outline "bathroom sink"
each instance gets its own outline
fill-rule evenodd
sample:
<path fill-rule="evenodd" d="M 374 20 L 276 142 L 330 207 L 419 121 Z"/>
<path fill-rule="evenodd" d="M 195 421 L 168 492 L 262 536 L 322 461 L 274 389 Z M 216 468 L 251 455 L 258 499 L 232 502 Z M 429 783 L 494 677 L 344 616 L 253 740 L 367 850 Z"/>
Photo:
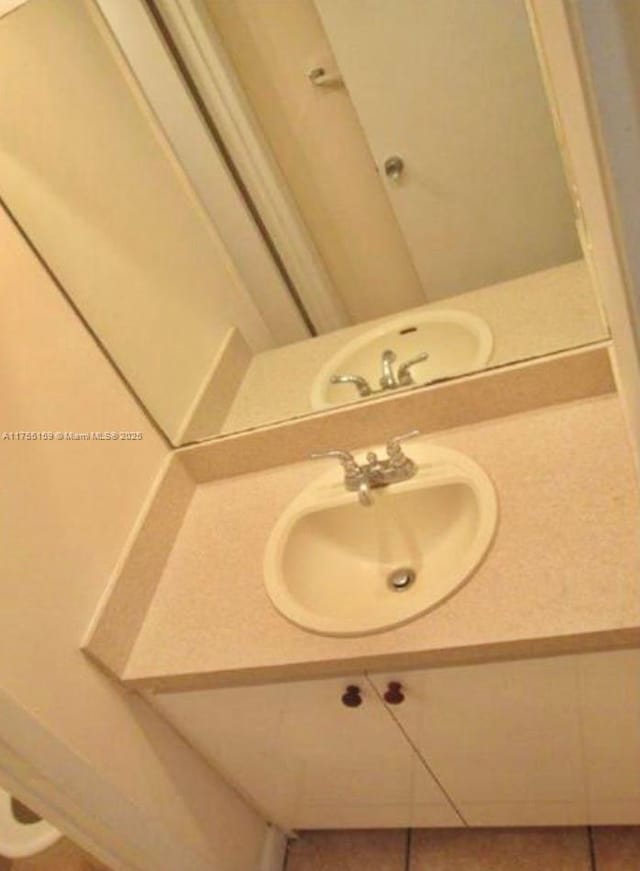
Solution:
<path fill-rule="evenodd" d="M 387 350 L 394 351 L 398 365 L 427 351 L 430 357 L 411 368 L 411 374 L 416 385 L 475 371 L 486 367 L 493 347 L 493 338 L 490 328 L 482 318 L 468 312 L 446 309 L 429 310 L 419 309 L 384 321 L 350 341 L 328 360 L 316 377 L 312 386 L 310 401 L 314 410 L 352 402 L 360 398 L 353 384 L 331 384 L 332 375 L 356 375 L 364 377 L 375 391 L 379 388 L 382 354 Z"/>
<path fill-rule="evenodd" d="M 411 457 L 419 468 L 414 478 L 372 491 L 373 505 L 362 507 L 354 493 L 345 491 L 341 470 L 337 465 L 304 489 L 277 521 L 267 545 L 264 564 L 266 589 L 275 607 L 283 616 L 304 629 L 327 635 L 348 636 L 379 632 L 409 621 L 429 611 L 456 592 L 480 564 L 491 543 L 497 521 L 497 499 L 490 478 L 473 460 L 455 451 L 432 445 L 424 441 L 411 443 Z"/>

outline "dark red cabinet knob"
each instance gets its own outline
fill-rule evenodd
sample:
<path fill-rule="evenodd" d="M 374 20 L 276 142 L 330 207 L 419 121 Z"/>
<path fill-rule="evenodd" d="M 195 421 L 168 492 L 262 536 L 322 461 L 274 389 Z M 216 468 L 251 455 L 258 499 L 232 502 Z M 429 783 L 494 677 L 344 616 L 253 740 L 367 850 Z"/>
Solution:
<path fill-rule="evenodd" d="M 405 697 L 402 691 L 402 684 L 398 682 L 393 681 L 388 683 L 388 687 L 384 695 L 385 702 L 390 705 L 397 705 L 402 703 L 405 699 Z"/>
<path fill-rule="evenodd" d="M 362 703 L 361 691 L 359 687 L 354 685 L 347 686 L 345 691 L 341 698 L 343 704 L 348 707 L 354 708 L 360 706 Z"/>

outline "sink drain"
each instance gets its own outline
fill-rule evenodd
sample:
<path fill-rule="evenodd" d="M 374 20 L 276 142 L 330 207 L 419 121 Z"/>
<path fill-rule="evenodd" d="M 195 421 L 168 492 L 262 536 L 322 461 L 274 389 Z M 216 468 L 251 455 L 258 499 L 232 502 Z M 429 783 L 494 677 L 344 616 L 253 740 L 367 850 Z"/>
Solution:
<path fill-rule="evenodd" d="M 406 567 L 402 567 L 390 573 L 387 579 L 387 585 L 392 591 L 401 592 L 410 588 L 416 580 L 416 574 L 414 570 Z"/>

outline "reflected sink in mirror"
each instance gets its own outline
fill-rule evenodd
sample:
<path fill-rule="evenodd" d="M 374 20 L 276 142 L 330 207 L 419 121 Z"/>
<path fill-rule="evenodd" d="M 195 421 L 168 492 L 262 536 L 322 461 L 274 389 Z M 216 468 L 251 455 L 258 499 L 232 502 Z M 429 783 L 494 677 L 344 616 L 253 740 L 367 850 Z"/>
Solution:
<path fill-rule="evenodd" d="M 489 548 L 497 525 L 497 496 L 488 475 L 471 459 L 453 450 L 424 443 L 412 443 L 411 455 L 418 467 L 416 476 L 408 480 L 372 491 L 373 506 L 363 508 L 354 493 L 345 491 L 340 469 L 335 468 L 306 487 L 278 520 L 267 545 L 264 567 L 266 589 L 278 612 L 300 627 L 320 634 L 347 636 L 380 632 L 415 619 L 453 595 L 478 567 Z"/>
<path fill-rule="evenodd" d="M 417 362 L 409 370 L 412 383 L 391 388 L 391 390 L 420 385 L 486 368 L 494 345 L 492 331 L 483 319 L 471 313 L 455 310 L 439 310 L 410 312 L 398 317 L 391 318 L 353 339 L 329 359 L 318 374 L 312 386 L 310 401 L 313 409 L 317 410 L 352 402 L 361 397 L 354 383 L 331 383 L 334 375 L 360 376 L 372 387 L 371 397 L 388 394 L 389 389 L 381 391 L 382 361 L 384 351 L 392 351 L 395 356 L 393 363 L 394 372 L 398 372 L 403 365 L 417 358 Z M 429 354 L 426 360 L 419 360 L 423 353 Z"/>
<path fill-rule="evenodd" d="M 554 354 L 608 338 L 603 310 L 576 232 L 573 183 L 565 178 L 525 5 L 521 1 L 436 3 L 383 0 L 293 0 L 278 2 L 209 0 L 194 4 L 188 27 L 179 3 L 156 3 L 158 20 L 118 11 L 141 3 L 101 3 L 98 17 L 91 4 L 41 0 L 0 16 L 0 76 L 12 86 L 0 90 L 0 112 L 7 132 L 0 147 L 0 189 L 5 207 L 129 386 L 175 447 L 248 430 L 359 401 L 355 385 L 328 385 L 331 374 L 359 374 L 379 388 L 382 351 L 395 352 L 394 372 L 426 344 L 430 359 L 409 370 L 419 384 Z M 187 84 L 179 70 L 199 70 L 205 56 L 220 79 L 215 86 L 234 100 L 211 101 L 197 75 Z M 437 327 L 414 319 L 425 308 L 458 310 Z M 493 333 L 493 351 L 468 314 L 464 332 L 461 311 L 485 318 Z M 373 331 L 400 318 L 392 343 Z M 310 75 L 318 64 L 328 64 L 325 78 Z M 140 19 L 131 40 L 127 14 Z M 326 363 L 312 402 L 312 385 Z"/>

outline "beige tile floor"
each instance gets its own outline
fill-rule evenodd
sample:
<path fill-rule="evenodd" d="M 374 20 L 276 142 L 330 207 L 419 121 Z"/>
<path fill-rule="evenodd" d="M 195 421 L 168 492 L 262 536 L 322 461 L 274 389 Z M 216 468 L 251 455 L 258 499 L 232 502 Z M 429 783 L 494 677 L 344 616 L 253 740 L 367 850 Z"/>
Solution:
<path fill-rule="evenodd" d="M 313 831 L 301 833 L 300 839 L 290 843 L 285 867 L 287 871 L 349 871 L 362 871 L 369 868 L 374 871 L 405 871 L 405 860 L 408 835 L 407 830 L 342 830 L 340 831 Z"/>
<path fill-rule="evenodd" d="M 299 840 L 290 844 L 285 871 L 640 871 L 640 827 L 605 827 L 589 830 L 585 828 L 507 829 L 453 829 L 326 831 L 302 832 Z M 51 848 L 32 858 L 16 860 L 0 859 L 0 871 L 110 871 L 70 841 L 63 838 Z"/>
<path fill-rule="evenodd" d="M 466 830 L 416 830 L 412 836 L 409 868 L 413 871 L 499 871 L 538 871 L 545 869 L 556 871 L 591 871 L 589 839 L 586 828 L 570 829 L 490 829 Z"/>
<path fill-rule="evenodd" d="M 606 827 L 592 829 L 596 871 L 640 871 L 640 827 Z"/>
<path fill-rule="evenodd" d="M 475 829 L 441 829 L 423 830 L 321 831 L 301 833 L 299 840 L 290 844 L 285 871 L 640 871 L 640 827 L 606 827 L 589 829 L 583 828 Z"/>

